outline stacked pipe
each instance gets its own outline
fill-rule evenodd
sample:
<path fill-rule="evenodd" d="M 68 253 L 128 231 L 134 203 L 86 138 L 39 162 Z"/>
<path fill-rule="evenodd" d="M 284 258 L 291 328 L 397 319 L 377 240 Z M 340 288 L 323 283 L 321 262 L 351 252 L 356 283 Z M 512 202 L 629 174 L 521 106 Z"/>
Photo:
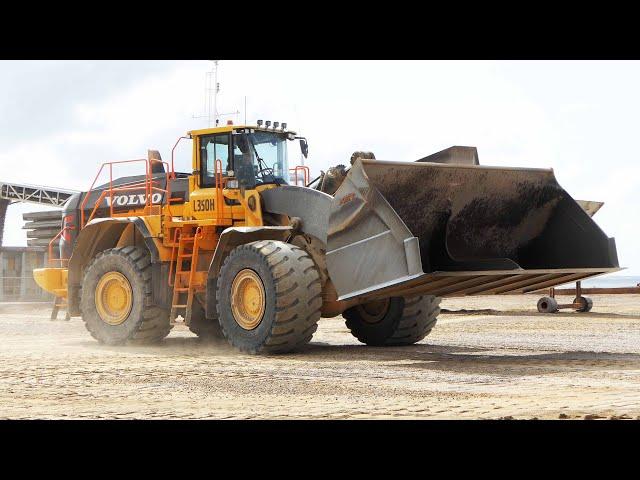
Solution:
<path fill-rule="evenodd" d="M 23 229 L 27 230 L 27 246 L 42 246 L 47 247 L 52 239 L 59 233 L 62 227 L 62 219 L 60 210 L 47 211 L 33 212 L 23 214 L 23 219 L 25 222 Z M 57 248 L 53 248 L 53 254 L 55 258 L 58 255 Z"/>

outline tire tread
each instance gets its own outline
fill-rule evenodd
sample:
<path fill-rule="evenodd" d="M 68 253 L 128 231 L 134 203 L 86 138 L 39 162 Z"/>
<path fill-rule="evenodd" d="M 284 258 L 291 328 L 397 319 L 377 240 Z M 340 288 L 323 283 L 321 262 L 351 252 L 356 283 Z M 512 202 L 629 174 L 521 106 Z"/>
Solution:
<path fill-rule="evenodd" d="M 131 246 L 124 246 L 105 250 L 96 255 L 86 268 L 83 281 L 83 285 L 93 265 L 102 258 L 112 256 L 124 257 L 136 271 L 143 281 L 145 296 L 143 300 L 144 310 L 132 335 L 124 340 L 113 341 L 102 339 L 93 327 L 92 323 L 87 321 L 83 313 L 83 318 L 86 328 L 93 338 L 103 343 L 114 344 L 122 344 L 126 343 L 141 344 L 157 343 L 168 335 L 172 327 L 166 310 L 153 305 L 152 289 L 151 260 L 149 253 L 143 248 Z"/>
<path fill-rule="evenodd" d="M 264 353 L 270 354 L 290 352 L 299 348 L 309 342 L 317 328 L 317 322 L 320 318 L 321 308 L 321 288 L 320 275 L 315 264 L 306 251 L 298 246 L 278 241 L 258 241 L 238 246 L 225 260 L 222 269 L 230 262 L 235 253 L 249 250 L 258 253 L 270 271 L 275 289 L 275 317 L 269 333 L 261 345 L 247 348 L 230 337 L 222 326 L 223 334 L 234 347 L 251 354 Z M 222 285 L 217 285 L 217 294 L 220 299 Z M 307 298 L 311 300 L 300 301 Z"/>

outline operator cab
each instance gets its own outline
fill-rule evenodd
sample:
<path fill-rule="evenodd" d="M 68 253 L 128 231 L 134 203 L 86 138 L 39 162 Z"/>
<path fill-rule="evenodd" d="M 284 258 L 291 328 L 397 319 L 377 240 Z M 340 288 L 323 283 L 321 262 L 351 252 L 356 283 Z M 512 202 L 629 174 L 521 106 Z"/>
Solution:
<path fill-rule="evenodd" d="M 200 186 L 204 188 L 216 186 L 216 161 L 220 160 L 223 177 L 237 179 L 237 183 L 228 181 L 227 186 L 238 185 L 249 188 L 264 184 L 290 184 L 290 177 L 287 150 L 287 142 L 299 138 L 302 151 L 306 157 L 307 149 L 306 139 L 296 136 L 295 132 L 272 128 L 226 125 L 228 126 L 192 131 L 188 133 L 196 142 L 197 159 L 194 165 L 200 176 Z"/>

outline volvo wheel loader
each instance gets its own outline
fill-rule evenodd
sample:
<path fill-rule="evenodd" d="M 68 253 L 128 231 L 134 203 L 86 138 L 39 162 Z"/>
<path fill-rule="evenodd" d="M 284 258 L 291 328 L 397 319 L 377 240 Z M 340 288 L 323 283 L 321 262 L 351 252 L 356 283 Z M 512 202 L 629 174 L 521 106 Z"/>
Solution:
<path fill-rule="evenodd" d="M 144 159 L 104 164 L 89 191 L 70 197 L 63 210 L 63 229 L 50 245 L 59 247 L 59 265 L 33 271 L 39 286 L 65 299 L 70 315 L 82 317 L 90 334 L 104 344 L 146 343 L 162 340 L 180 314 L 192 332 L 203 338 L 223 338 L 242 351 L 252 353 L 290 352 L 309 342 L 321 317 L 343 316 L 353 335 L 368 345 L 408 345 L 424 339 L 436 322 L 441 297 L 532 291 L 619 270 L 615 244 L 557 182 L 551 169 L 493 167 L 480 165 L 474 147 L 453 147 L 413 162 L 376 160 L 372 154 L 356 151 L 349 168 L 334 169 L 315 182 L 299 181 L 309 173 L 304 167 L 289 168 L 286 144 L 297 139 L 306 157 L 307 141 L 282 126 L 259 123 L 255 125 L 231 125 L 189 132 L 183 139 L 192 142 L 192 172 L 179 173 L 154 150 Z M 114 169 L 139 163 L 141 176 L 114 178 Z M 108 174 L 109 181 L 97 187 L 98 179 Z"/>

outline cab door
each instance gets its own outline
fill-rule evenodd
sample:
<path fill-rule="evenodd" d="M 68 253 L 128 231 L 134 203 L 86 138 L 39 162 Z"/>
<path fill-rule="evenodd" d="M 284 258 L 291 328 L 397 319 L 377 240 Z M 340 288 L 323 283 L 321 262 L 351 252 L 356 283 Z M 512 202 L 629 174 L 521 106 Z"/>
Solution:
<path fill-rule="evenodd" d="M 203 219 L 214 218 L 219 207 L 216 203 L 216 198 L 223 198 L 217 196 L 215 186 L 216 160 L 220 160 L 222 164 L 222 176 L 227 177 L 229 172 L 233 167 L 231 160 L 231 136 L 229 132 L 224 133 L 200 136 L 198 139 L 199 173 L 198 179 L 199 183 L 199 188 L 192 193 L 189 198 L 193 217 L 197 219 Z"/>

